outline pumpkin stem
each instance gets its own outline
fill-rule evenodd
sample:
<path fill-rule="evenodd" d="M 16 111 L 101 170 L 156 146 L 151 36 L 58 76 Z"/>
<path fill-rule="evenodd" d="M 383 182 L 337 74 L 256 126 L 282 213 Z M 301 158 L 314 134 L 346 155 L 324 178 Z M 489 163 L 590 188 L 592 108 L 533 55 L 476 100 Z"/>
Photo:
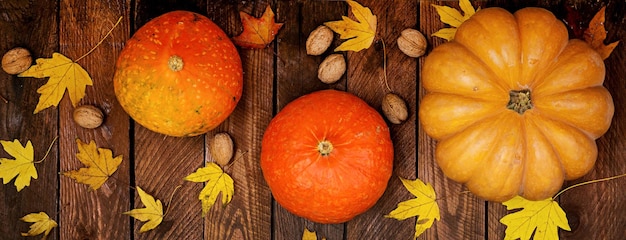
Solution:
<path fill-rule="evenodd" d="M 168 65 L 171 70 L 175 72 L 177 72 L 183 69 L 184 64 L 182 58 L 176 55 L 172 55 L 168 60 Z"/>
<path fill-rule="evenodd" d="M 327 140 L 323 140 L 319 142 L 317 147 L 319 152 L 322 156 L 326 156 L 330 154 L 332 152 L 333 148 L 333 146 L 331 142 Z"/>
<path fill-rule="evenodd" d="M 507 108 L 516 112 L 520 114 L 520 115 L 524 113 L 525 111 L 533 108 L 533 106 L 531 100 L 531 93 L 529 89 L 524 89 L 522 90 L 511 90 L 509 94 L 510 96 L 510 100 L 507 105 Z"/>

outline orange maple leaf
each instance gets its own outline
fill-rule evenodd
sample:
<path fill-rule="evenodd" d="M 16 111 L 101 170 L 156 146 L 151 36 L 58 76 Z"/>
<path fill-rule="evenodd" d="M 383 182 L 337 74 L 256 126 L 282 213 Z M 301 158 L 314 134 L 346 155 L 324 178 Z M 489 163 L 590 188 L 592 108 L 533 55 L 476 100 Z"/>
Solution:
<path fill-rule="evenodd" d="M 588 28 L 584 33 L 583 37 L 586 42 L 590 44 L 592 48 L 598 52 L 601 56 L 604 59 L 608 58 L 614 48 L 618 45 L 619 41 L 614 42 L 607 45 L 603 44 L 606 37 L 607 33 L 604 26 L 605 18 L 605 7 L 602 7 L 591 20 Z"/>
<path fill-rule="evenodd" d="M 283 23 L 276 23 L 274 17 L 276 16 L 268 4 L 261 18 L 256 18 L 244 12 L 240 12 L 240 16 L 243 26 L 243 31 L 240 35 L 233 37 L 233 40 L 236 45 L 246 48 L 260 49 L 264 48 L 275 39 L 275 37 L 279 30 L 283 25 Z"/>

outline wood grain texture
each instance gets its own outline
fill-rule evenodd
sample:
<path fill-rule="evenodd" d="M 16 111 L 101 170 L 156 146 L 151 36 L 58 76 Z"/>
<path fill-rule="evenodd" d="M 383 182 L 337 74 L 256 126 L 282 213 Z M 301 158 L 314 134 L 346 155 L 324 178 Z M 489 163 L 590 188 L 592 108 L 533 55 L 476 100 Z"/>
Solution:
<path fill-rule="evenodd" d="M 495 240 L 502 239 L 506 230 L 506 226 L 500 223 L 499 220 L 508 213 L 505 206 L 500 203 L 488 202 L 486 206 L 487 208 L 487 227 L 485 235 L 487 239 Z"/>
<path fill-rule="evenodd" d="M 239 49 L 240 55 L 244 69 L 244 93 L 237 107 L 228 119 L 215 130 L 207 134 L 207 138 L 218 132 L 226 132 L 230 134 L 239 153 L 234 158 L 224 169 L 233 179 L 235 183 L 235 194 L 231 202 L 225 207 L 211 209 L 205 220 L 205 239 L 271 239 L 271 195 L 263 179 L 259 164 L 260 144 L 263 132 L 271 117 L 273 80 L 273 63 L 274 59 L 271 48 L 256 50 Z M 209 18 L 213 19 L 231 37 L 240 34 L 243 29 L 239 15 L 240 10 L 258 17 L 261 15 L 268 3 L 264 1 L 252 2 L 246 4 L 233 1 L 218 1 L 208 5 Z M 208 153 L 206 161 L 214 161 Z"/>
<path fill-rule="evenodd" d="M 153 231 L 143 233 L 139 233 L 139 229 L 145 223 L 134 220 L 134 231 L 135 239 L 171 239 L 175 238 L 190 239 L 201 239 L 203 226 L 201 214 L 201 206 L 198 196 L 204 184 L 183 181 L 184 177 L 192 173 L 203 164 L 204 156 L 204 140 L 202 136 L 183 138 L 170 137 L 150 131 L 140 126 L 135 126 L 135 158 L 134 163 L 135 185 L 141 188 L 149 194 L 162 201 L 167 212 L 161 226 Z M 133 209 L 146 207 L 136 195 Z M 174 192 L 178 185 L 182 187 Z M 171 197 L 172 201 L 168 202 Z"/>
<path fill-rule="evenodd" d="M 400 124 L 393 124 L 388 122 L 394 147 L 394 173 L 389 181 L 387 189 L 376 205 L 366 212 L 347 223 L 347 239 L 412 239 L 415 223 L 413 219 L 402 221 L 383 217 L 394 209 L 400 201 L 410 200 L 413 196 L 404 188 L 399 178 L 416 179 L 416 140 L 417 78 L 417 59 L 409 57 L 399 50 L 396 43 L 401 31 L 407 28 L 417 28 L 419 1 L 360 1 L 363 5 L 369 7 L 377 17 L 377 35 L 373 44 L 370 48 L 359 52 L 348 52 L 348 69 L 347 89 L 366 101 L 382 115 L 381 105 L 384 95 L 390 92 L 397 94 L 405 101 L 410 114 L 408 119 Z"/>
<path fill-rule="evenodd" d="M 129 156 L 128 121 L 123 110 L 116 106 L 116 100 L 112 87 L 112 77 L 114 70 L 114 64 L 127 36 L 125 30 L 126 22 L 109 37 L 94 51 L 79 62 L 89 73 L 94 82 L 92 87 L 87 88 L 85 97 L 80 104 L 91 104 L 103 110 L 107 119 L 103 126 L 95 129 L 84 129 L 75 124 L 72 117 L 73 107 L 67 96 L 59 104 L 60 117 L 59 121 L 60 131 L 59 141 L 61 149 L 60 154 L 62 172 L 78 169 L 85 166 L 76 159 L 77 147 L 77 138 L 86 144 L 93 140 L 99 148 L 107 148 L 112 150 L 114 156 L 122 155 L 125 160 Z M 130 200 L 128 189 L 130 172 L 129 161 L 122 162 L 115 174 L 97 191 L 90 190 L 87 185 L 79 184 L 67 177 L 61 177 L 60 197 L 60 239 L 110 239 L 119 236 L 130 236 L 129 219 L 121 214 L 129 206 Z M 126 16 L 129 12 L 129 4 L 124 1 L 60 1 L 59 51 L 72 59 L 77 59 L 92 49 L 114 25 L 120 16 Z"/>
<path fill-rule="evenodd" d="M 58 134 L 58 109 L 50 109 L 33 115 L 33 112 L 39 98 L 36 90 L 43 84 L 43 80 L 32 78 L 20 78 L 14 75 L 9 75 L 0 69 L 0 94 L 7 102 L 0 100 L 0 140 L 7 141 L 19 140 L 24 146 L 30 140 L 34 148 L 34 155 L 35 161 L 42 159 L 53 140 Z M 59 161 L 58 152 L 58 141 L 52 147 L 45 161 L 35 166 L 37 170 L 38 178 L 29 180 L 31 185 L 17 192 L 13 179 L 6 185 L 0 185 L 0 217 L 2 224 L 0 228 L 0 239 L 20 239 L 20 232 L 27 232 L 29 224 L 22 222 L 20 218 L 30 213 L 45 212 L 52 218 L 58 221 L 58 165 Z M 0 41 L 0 50 L 2 54 L 11 49 L 18 46 L 28 49 L 34 58 L 48 56 L 58 47 L 57 1 L 0 1 L 0 27 L 2 34 Z M 14 159 L 0 146 L 0 158 Z M 58 231 L 54 230 L 48 239 L 58 239 Z"/>
<path fill-rule="evenodd" d="M 244 94 L 240 102 L 228 121 L 229 126 L 237 148 L 244 152 L 241 158 L 237 158 L 228 170 L 235 181 L 235 195 L 231 203 L 222 211 L 230 218 L 227 225 L 209 220 L 206 227 L 213 227 L 207 230 L 205 239 L 214 239 L 218 236 L 232 236 L 227 239 L 271 239 L 271 194 L 262 176 L 259 160 L 261 145 L 262 135 L 271 118 L 272 100 L 271 96 L 274 76 L 272 63 L 273 53 L 271 49 L 257 50 L 240 50 L 241 57 L 244 64 Z M 221 229 L 217 232 L 209 230 L 228 226 L 227 232 Z M 218 235 L 227 233 L 230 235 Z"/>

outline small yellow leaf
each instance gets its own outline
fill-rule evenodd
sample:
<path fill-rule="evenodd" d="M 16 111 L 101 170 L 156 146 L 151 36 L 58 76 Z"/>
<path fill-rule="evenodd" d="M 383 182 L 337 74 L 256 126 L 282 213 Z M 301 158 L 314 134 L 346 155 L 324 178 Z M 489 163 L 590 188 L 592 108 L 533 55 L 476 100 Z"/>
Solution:
<path fill-rule="evenodd" d="M 453 27 L 459 27 L 462 23 L 464 20 L 464 16 L 457 10 L 453 8 L 446 6 L 441 6 L 433 4 L 432 5 L 436 10 L 440 17 L 441 22 L 442 22 L 449 25 Z"/>
<path fill-rule="evenodd" d="M 234 193 L 234 180 L 215 163 L 211 162 L 205 167 L 197 169 L 197 171 L 185 177 L 184 180 L 195 182 L 206 182 L 206 184 L 200 193 L 198 197 L 202 204 L 202 216 L 204 217 L 206 214 L 215 203 L 219 194 L 222 193 L 222 204 L 225 205 L 230 202 Z"/>
<path fill-rule="evenodd" d="M 569 231 L 571 230 L 568 223 L 565 212 L 561 208 L 558 203 L 551 198 L 539 201 L 530 201 L 518 196 L 503 203 L 507 208 L 507 210 L 518 209 L 522 210 L 507 215 L 500 219 L 500 222 L 507 226 L 505 233 L 505 240 L 509 239 L 512 240 L 516 239 L 527 240 L 534 234 L 533 240 L 559 240 L 558 229 L 559 228 Z"/>
<path fill-rule="evenodd" d="M 469 0 L 460 0 L 459 5 L 464 14 L 453 8 L 447 6 L 443 6 L 431 4 L 436 10 L 440 18 L 441 22 L 449 25 L 453 28 L 444 28 L 431 35 L 445 39 L 449 41 L 453 39 L 457 29 L 464 21 L 468 20 L 471 16 L 475 14 L 477 10 L 473 7 Z"/>
<path fill-rule="evenodd" d="M 35 236 L 39 235 L 43 233 L 44 235 L 42 239 L 46 239 L 52 229 L 59 225 L 44 212 L 40 212 L 38 213 L 32 213 L 25 216 L 20 219 L 25 222 L 34 223 L 30 227 L 29 231 L 26 233 L 21 233 L 22 236 Z"/>
<path fill-rule="evenodd" d="M 463 17 L 463 21 L 464 21 L 470 18 L 476 11 L 472 5 L 469 1 L 470 0 L 462 0 L 458 2 L 461 9 L 464 13 Z"/>
<path fill-rule="evenodd" d="M 425 230 L 431 227 L 435 220 L 440 220 L 440 213 L 438 205 L 436 201 L 436 195 L 434 189 L 430 184 L 426 184 L 419 179 L 411 180 L 400 178 L 406 189 L 413 194 L 417 198 L 410 199 L 399 203 L 396 209 L 392 210 L 393 211 L 384 217 L 386 217 L 401 220 L 417 216 L 418 218 L 416 222 L 414 239 L 421 235 Z"/>
<path fill-rule="evenodd" d="M 305 226 L 302 238 L 302 240 L 317 240 L 317 236 L 315 231 L 309 231 Z"/>
<path fill-rule="evenodd" d="M 155 229 L 162 221 L 164 217 L 163 206 L 161 201 L 148 194 L 137 185 L 137 191 L 139 195 L 141 201 L 145 208 L 137 208 L 123 213 L 143 222 L 147 222 L 140 228 L 140 233 Z"/>
<path fill-rule="evenodd" d="M 443 28 L 432 34 L 432 36 L 440 37 L 449 41 L 453 39 L 456 33 L 457 29 L 458 28 Z"/>
<path fill-rule="evenodd" d="M 304 231 L 302 236 L 302 240 L 318 240 L 317 235 L 315 231 L 311 231 L 307 228 L 305 226 Z M 325 240 L 327 239 L 323 237 L 320 239 Z"/>
<path fill-rule="evenodd" d="M 112 157 L 112 151 L 104 148 L 97 148 L 95 143 L 93 140 L 88 144 L 83 143 L 80 139 L 76 139 L 78 147 L 79 153 L 76 154 L 77 158 L 87 167 L 62 173 L 64 175 L 76 180 L 77 182 L 89 185 L 94 190 L 99 189 L 118 168 L 122 161 L 122 156 Z"/>
<path fill-rule="evenodd" d="M 78 102 L 85 96 L 85 90 L 87 85 L 93 85 L 92 79 L 86 71 L 77 63 L 63 55 L 56 52 L 52 54 L 52 58 L 40 58 L 36 60 L 36 65 L 31 66 L 28 70 L 18 75 L 20 77 L 32 77 L 39 78 L 50 77 L 46 83 L 36 91 L 41 94 L 39 101 L 34 111 L 36 113 L 51 106 L 58 106 L 67 88 L 67 90 L 73 106 L 77 106 Z"/>
<path fill-rule="evenodd" d="M 1 144 L 7 153 L 15 158 L 15 159 L 0 158 L 0 178 L 3 178 L 3 184 L 8 184 L 14 177 L 15 179 L 14 184 L 19 192 L 25 187 L 30 185 L 31 178 L 35 179 L 39 178 L 34 164 L 34 151 L 31 141 L 27 142 L 24 148 L 17 138 L 13 142 L 7 141 L 0 141 Z"/>
<path fill-rule="evenodd" d="M 357 52 L 361 50 L 369 48 L 373 42 L 376 33 L 377 23 L 376 15 L 373 15 L 370 9 L 361 5 L 355 1 L 348 0 L 347 2 L 351 8 L 351 11 L 354 15 L 357 21 L 355 21 L 345 16 L 342 16 L 342 20 L 326 22 L 323 24 L 325 25 L 335 32 L 339 34 L 341 39 L 348 39 L 338 46 L 334 51 L 349 51 L 349 50 Z"/>

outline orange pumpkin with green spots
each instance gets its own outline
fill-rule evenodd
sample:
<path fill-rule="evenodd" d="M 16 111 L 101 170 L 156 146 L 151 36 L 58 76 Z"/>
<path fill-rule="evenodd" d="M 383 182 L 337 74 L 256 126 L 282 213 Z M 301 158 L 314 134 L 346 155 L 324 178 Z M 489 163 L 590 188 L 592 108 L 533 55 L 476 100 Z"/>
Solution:
<path fill-rule="evenodd" d="M 143 26 L 128 40 L 117 61 L 114 82 L 115 94 L 121 106 L 137 123 L 153 131 L 171 136 L 192 136 L 202 134 L 218 126 L 231 114 L 241 97 L 243 85 L 243 77 L 241 60 L 236 48 L 223 30 L 209 19 L 199 14 L 185 11 L 173 11 L 155 18 Z"/>

